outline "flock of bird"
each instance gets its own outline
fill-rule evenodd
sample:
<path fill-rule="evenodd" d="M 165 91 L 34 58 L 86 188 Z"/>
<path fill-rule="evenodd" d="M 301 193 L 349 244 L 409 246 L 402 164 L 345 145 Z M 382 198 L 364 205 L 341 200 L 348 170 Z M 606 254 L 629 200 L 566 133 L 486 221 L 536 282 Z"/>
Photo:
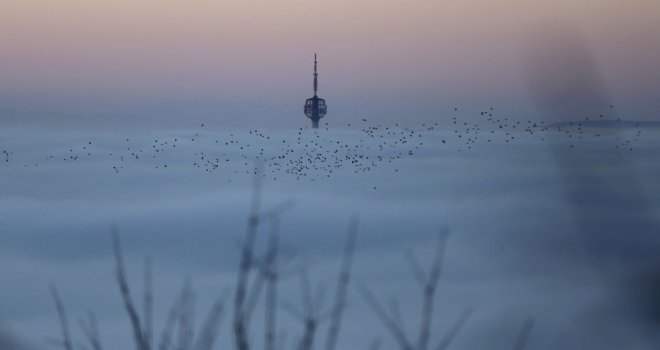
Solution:
<path fill-rule="evenodd" d="M 345 125 L 349 130 L 359 127 L 358 131 L 336 132 L 326 127 L 322 129 L 299 129 L 294 133 L 271 133 L 255 130 L 239 133 L 221 133 L 206 131 L 204 123 L 200 125 L 200 131 L 185 134 L 163 135 L 146 143 L 143 137 L 121 138 L 118 146 L 116 140 L 110 145 L 88 140 L 68 148 L 63 152 L 50 154 L 43 159 L 24 162 L 24 166 L 38 167 L 43 161 L 80 162 L 105 159 L 111 161 L 112 171 L 119 173 L 130 165 L 146 166 L 165 170 L 180 167 L 183 160 L 193 167 L 209 173 L 224 171 L 237 175 L 255 174 L 257 159 L 264 163 L 265 175 L 275 180 L 285 177 L 314 181 L 331 177 L 341 169 L 348 169 L 354 173 L 367 173 L 385 164 L 395 172 L 400 171 L 396 163 L 404 158 L 413 156 L 428 143 L 434 143 L 461 152 L 472 151 L 476 146 L 495 143 L 512 144 L 520 137 L 529 135 L 539 141 L 544 141 L 550 135 L 568 149 L 575 149 L 582 141 L 592 138 L 600 138 L 606 134 L 613 138 L 612 147 L 619 155 L 624 151 L 631 152 L 642 137 L 642 129 L 629 133 L 613 133 L 597 128 L 590 127 L 587 120 L 581 122 L 553 124 L 530 120 L 524 121 L 495 116 L 493 108 L 480 112 L 477 120 L 461 120 L 456 116 L 451 117 L 450 123 L 425 123 L 413 128 L 394 125 L 371 125 L 367 118 Z M 15 153 L 7 149 L 2 149 L 4 163 L 11 163 Z"/>

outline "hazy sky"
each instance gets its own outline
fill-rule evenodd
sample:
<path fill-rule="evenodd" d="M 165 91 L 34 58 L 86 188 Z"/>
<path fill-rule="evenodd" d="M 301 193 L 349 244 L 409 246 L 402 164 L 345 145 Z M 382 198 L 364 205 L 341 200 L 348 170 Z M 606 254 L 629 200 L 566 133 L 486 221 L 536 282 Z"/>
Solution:
<path fill-rule="evenodd" d="M 531 112 L 521 61 L 528 44 L 536 40 L 540 24 L 555 21 L 572 26 L 582 35 L 619 112 L 633 119 L 653 119 L 660 105 L 655 94 L 660 88 L 660 43 L 656 38 L 660 30 L 660 6 L 657 1 L 568 1 L 350 0 L 327 1 L 205 0 L 122 0 L 103 2 L 76 0 L 4 0 L 0 17 L 0 119 L 4 125 L 27 124 L 101 125 L 192 126 L 203 120 L 217 127 L 268 126 L 300 127 L 307 124 L 302 112 L 302 101 L 311 95 L 312 53 L 320 54 L 320 95 L 328 100 L 329 112 L 326 121 L 336 126 L 365 115 L 378 119 L 423 121 L 443 118 L 458 105 L 467 116 L 494 105 L 502 114 L 523 116 Z"/>
<path fill-rule="evenodd" d="M 122 233 L 133 281 L 144 256 L 153 256 L 157 269 L 157 320 L 161 320 L 183 277 L 192 276 L 204 306 L 221 287 L 232 286 L 251 188 L 252 160 L 263 153 L 269 158 L 264 208 L 293 197 L 297 205 L 282 219 L 283 244 L 295 261 L 315 267 L 314 281 L 334 281 L 341 238 L 351 212 L 362 217 L 354 278 L 372 287 L 383 300 L 399 296 L 407 325 L 416 325 L 418 293 L 400 251 L 408 246 L 426 263 L 433 254 L 428 243 L 440 227 L 448 225 L 452 232 L 433 337 L 435 343 L 466 305 L 478 308 L 456 344 L 456 349 L 511 348 L 522 323 L 530 315 L 538 321 L 529 349 L 646 349 L 659 343 L 656 334 L 644 338 L 645 327 L 660 324 L 657 281 L 658 151 L 658 131 L 643 129 L 572 134 L 524 132 L 512 122 L 504 130 L 485 130 L 502 123 L 467 124 L 492 106 L 496 115 L 553 122 L 569 114 L 588 114 L 603 106 L 611 117 L 660 121 L 660 17 L 659 0 L 610 1 L 434 0 L 110 0 L 0 0 L 0 170 L 4 184 L 0 188 L 0 281 L 15 288 L 0 288 L 0 343 L 14 332 L 35 343 L 57 334 L 57 316 L 48 294 L 48 283 L 57 283 L 74 320 L 91 307 L 99 312 L 105 344 L 128 349 L 131 340 L 114 281 L 108 233 L 113 222 Z M 384 336 L 384 350 L 394 344 L 354 289 L 350 291 L 350 314 L 341 341 L 350 348 L 363 348 L 376 336 Z M 291 129 L 310 125 L 302 112 L 303 101 L 312 95 L 313 53 L 319 53 L 320 94 L 330 107 L 325 120 L 335 129 L 350 123 L 365 130 L 269 130 L 262 132 L 223 130 L 261 127 Z M 421 127 L 414 137 L 392 123 L 417 125 L 430 121 L 449 124 L 456 113 L 460 117 L 453 129 Z M 281 316 L 293 344 L 299 324 L 294 318 Z M 282 298 L 297 298 L 295 279 L 282 286 Z M 362 158 L 384 164 L 362 169 L 352 161 Z M 298 180 L 292 165 L 319 176 Z M 220 344 L 231 344 L 230 327 L 225 323 Z M 329 153 L 344 156 L 345 167 L 337 167 Z M 304 157 L 288 152 L 287 141 Z M 106 127 L 123 130 L 71 130 Z M 220 170 L 205 172 L 223 160 Z M 369 129 L 383 122 L 389 128 Z"/>

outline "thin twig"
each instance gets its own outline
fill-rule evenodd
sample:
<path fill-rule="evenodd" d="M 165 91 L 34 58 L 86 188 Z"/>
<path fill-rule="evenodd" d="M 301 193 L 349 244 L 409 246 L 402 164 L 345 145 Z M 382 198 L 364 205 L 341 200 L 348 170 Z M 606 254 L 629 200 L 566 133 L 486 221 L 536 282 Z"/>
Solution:
<path fill-rule="evenodd" d="M 316 319 L 312 317 L 306 317 L 304 324 L 304 331 L 297 350 L 310 350 L 312 349 L 318 323 Z"/>
<path fill-rule="evenodd" d="M 467 308 L 452 326 L 448 332 L 435 349 L 436 350 L 444 350 L 448 349 L 451 344 L 460 331 L 463 327 L 466 322 L 472 314 L 474 310 L 473 308 Z"/>
<path fill-rule="evenodd" d="M 405 333 L 405 327 L 400 309 L 398 300 L 396 298 L 392 298 L 389 303 L 390 311 L 393 321 L 395 321 L 398 327 Z"/>
<path fill-rule="evenodd" d="M 59 317 L 62 334 L 63 340 L 56 342 L 60 345 L 66 350 L 73 350 L 73 346 L 69 329 L 68 321 L 66 313 L 66 310 L 57 290 L 55 286 L 51 285 L 50 289 L 56 306 L 58 315 Z"/>
<path fill-rule="evenodd" d="M 285 346 L 287 339 L 287 333 L 283 331 L 280 331 L 278 337 L 277 336 L 277 341 L 276 350 L 282 350 L 286 347 Z"/>
<path fill-rule="evenodd" d="M 88 320 L 86 323 L 84 319 L 79 319 L 80 326 L 84 334 L 91 346 L 92 350 L 102 350 L 102 348 L 98 326 L 96 321 L 96 317 L 94 313 L 90 311 L 88 314 Z"/>
<path fill-rule="evenodd" d="M 261 274 L 257 274 L 254 278 L 252 285 L 249 289 L 249 292 L 245 302 L 244 321 L 246 328 L 249 328 L 251 321 L 253 315 L 260 298 L 263 287 L 264 281 Z"/>
<path fill-rule="evenodd" d="M 293 304 L 285 300 L 281 303 L 282 308 L 286 311 L 292 316 L 302 322 L 304 322 L 305 318 L 305 314 L 301 311 L 296 308 Z"/>
<path fill-rule="evenodd" d="M 514 349 L 517 350 L 524 350 L 524 349 L 526 345 L 530 334 L 533 328 L 534 324 L 534 319 L 530 317 L 525 321 L 516 341 Z"/>
<path fill-rule="evenodd" d="M 402 329 L 398 327 L 397 323 L 387 312 L 367 287 L 360 285 L 359 290 L 367 303 L 369 305 L 397 342 L 402 350 L 413 350 L 412 346 L 405 335 Z"/>
<path fill-rule="evenodd" d="M 161 333 L 158 350 L 169 350 L 171 341 L 174 327 L 179 314 L 186 287 L 184 282 L 184 285 L 180 294 L 175 300 L 170 309 L 167 316 L 165 324 Z"/>
<path fill-rule="evenodd" d="M 268 245 L 268 253 L 265 260 L 264 271 L 263 276 L 266 281 L 265 320 L 265 350 L 275 350 L 276 338 L 276 322 L 277 300 L 278 266 L 279 242 L 279 215 L 273 215 L 271 219 L 271 227 Z"/>
<path fill-rule="evenodd" d="M 249 276 L 252 265 L 254 245 L 255 244 L 257 227 L 259 222 L 259 215 L 261 203 L 262 187 L 263 161 L 257 163 L 256 171 L 253 180 L 253 191 L 245 239 L 243 243 L 241 258 L 237 280 L 234 301 L 234 305 L 233 326 L 235 343 L 237 350 L 249 350 L 248 330 L 245 320 L 245 303 L 248 292 L 248 284 Z"/>
<path fill-rule="evenodd" d="M 416 256 L 412 250 L 406 249 L 404 253 L 406 258 L 409 263 L 413 276 L 420 287 L 420 288 L 424 288 L 426 284 L 426 280 L 425 275 L 418 261 Z"/>
<path fill-rule="evenodd" d="M 211 350 L 214 344 L 222 317 L 224 308 L 229 292 L 225 291 L 216 299 L 201 329 L 199 337 L 196 341 L 194 349 L 197 350 Z"/>
<path fill-rule="evenodd" d="M 353 258 L 354 250 L 359 224 L 359 220 L 357 216 L 353 216 L 350 220 L 345 245 L 343 252 L 341 269 L 338 278 L 337 287 L 335 294 L 334 302 L 331 313 L 331 317 L 326 338 L 325 350 L 334 350 L 337 342 L 341 326 L 343 312 L 345 308 L 347 291 L 350 280 L 350 275 Z"/>
<path fill-rule="evenodd" d="M 194 335 L 193 331 L 194 327 L 194 292 L 193 292 L 190 280 L 186 280 L 184 291 L 181 301 L 178 321 L 179 325 L 178 340 L 178 350 L 190 350 L 193 342 Z"/>
<path fill-rule="evenodd" d="M 137 350 L 148 350 L 143 336 L 144 334 L 142 330 L 139 316 L 136 310 L 130 295 L 130 289 L 126 277 L 119 236 L 115 228 L 113 228 L 112 236 L 113 238 L 114 249 L 116 264 L 116 276 L 122 297 L 124 301 L 125 308 L 128 314 L 132 327 L 136 344 Z"/>
<path fill-rule="evenodd" d="M 311 350 L 318 323 L 317 320 L 316 308 L 312 300 L 311 287 L 308 270 L 307 269 L 303 269 L 300 274 L 300 282 L 302 302 L 304 309 L 304 317 L 303 321 L 304 327 L 304 332 L 298 347 L 299 350 Z"/>
<path fill-rule="evenodd" d="M 290 303 L 283 302 L 283 308 L 290 313 L 296 318 L 302 322 L 304 327 L 303 332 L 297 347 L 298 350 L 309 350 L 313 348 L 316 331 L 321 323 L 325 320 L 329 319 L 331 313 L 321 314 L 322 300 L 317 304 L 314 303 L 314 299 L 312 298 L 311 285 L 307 269 L 303 268 L 300 273 L 300 283 L 302 303 L 304 310 L 300 311 Z"/>
<path fill-rule="evenodd" d="M 381 346 L 382 341 L 380 337 L 376 337 L 371 343 L 369 347 L 369 350 L 379 350 Z"/>
<path fill-rule="evenodd" d="M 143 303 L 144 310 L 143 311 L 144 320 L 143 331 L 144 332 L 143 337 L 145 345 L 147 350 L 151 350 L 153 342 L 153 287 L 152 268 L 153 268 L 151 259 L 146 259 L 145 262 L 144 290 Z"/>
<path fill-rule="evenodd" d="M 435 297 L 435 294 L 442 269 L 442 266 L 448 233 L 447 229 L 440 232 L 438 239 L 438 243 L 428 278 L 423 288 L 423 302 L 420 325 L 420 331 L 417 344 L 417 350 L 427 350 L 432 320 Z"/>
<path fill-rule="evenodd" d="M 308 268 L 303 268 L 299 274 L 300 278 L 299 280 L 300 284 L 301 294 L 301 298 L 304 312 L 307 317 L 309 316 L 313 317 L 316 315 L 315 310 L 315 306 L 312 300 L 311 285 Z"/>

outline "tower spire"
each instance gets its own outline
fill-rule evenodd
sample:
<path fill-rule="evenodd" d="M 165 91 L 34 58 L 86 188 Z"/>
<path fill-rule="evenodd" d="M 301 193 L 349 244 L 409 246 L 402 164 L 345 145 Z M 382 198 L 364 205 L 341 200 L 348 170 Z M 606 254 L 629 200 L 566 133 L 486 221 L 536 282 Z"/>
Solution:
<path fill-rule="evenodd" d="M 313 85 L 314 89 L 314 96 L 317 96 L 318 82 L 317 63 L 317 54 L 315 54 L 314 59 L 314 81 Z"/>
<path fill-rule="evenodd" d="M 312 128 L 318 128 L 319 124 L 319 120 L 326 115 L 327 111 L 327 107 L 324 99 L 317 96 L 318 84 L 317 61 L 317 53 L 314 56 L 314 83 L 313 81 L 314 94 L 312 98 L 308 98 L 305 103 L 304 108 L 304 112 L 307 117 L 311 119 L 312 123 Z"/>

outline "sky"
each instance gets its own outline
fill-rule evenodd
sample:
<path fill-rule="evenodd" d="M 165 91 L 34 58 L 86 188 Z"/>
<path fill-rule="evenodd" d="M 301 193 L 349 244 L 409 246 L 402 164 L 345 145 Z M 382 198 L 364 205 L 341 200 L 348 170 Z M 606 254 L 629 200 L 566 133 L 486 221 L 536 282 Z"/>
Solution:
<path fill-rule="evenodd" d="M 0 109 L 4 124 L 55 127 L 97 127 L 189 128 L 203 121 L 219 129 L 253 127 L 287 128 L 305 123 L 301 105 L 312 93 L 312 54 L 319 53 L 320 95 L 328 101 L 329 113 L 325 121 L 337 128 L 366 115 L 385 121 L 441 121 L 457 106 L 466 117 L 473 117 L 485 108 L 494 107 L 505 114 L 522 118 L 535 114 L 528 90 L 524 65 L 530 46 L 542 39 L 550 23 L 556 27 L 572 27 L 580 37 L 619 112 L 630 119 L 656 120 L 660 49 L 655 33 L 660 32 L 659 5 L 654 1 L 489 1 L 371 0 L 326 2 L 295 0 L 272 2 L 260 0 L 132 1 L 93 2 L 66 0 L 56 2 L 5 0 L 0 18 Z"/>
<path fill-rule="evenodd" d="M 168 309 L 186 279 L 191 281 L 197 296 L 199 322 L 217 294 L 232 288 L 248 216 L 255 160 L 265 159 L 263 208 L 290 200 L 294 205 L 281 215 L 282 261 L 292 272 L 282 280 L 280 301 L 300 305 L 299 267 L 308 266 L 313 283 L 330 301 L 349 218 L 357 214 L 360 222 L 346 317 L 338 348 L 366 348 L 377 338 L 386 350 L 398 347 L 360 294 L 357 285 L 366 285 L 385 304 L 397 299 L 408 336 L 415 335 L 420 314 L 419 289 L 403 252 L 413 251 L 427 272 L 439 232 L 449 232 L 430 342 L 436 345 L 466 309 L 474 310 L 450 349 L 512 349 L 525 320 L 535 320 L 527 349 L 657 349 L 659 242 L 658 124 L 636 124 L 642 120 L 659 122 L 660 60 L 660 5 L 655 1 L 497 1 L 365 0 L 354 1 L 120 0 L 111 2 L 3 0 L 0 16 L 0 312 L 0 350 L 51 349 L 46 339 L 59 338 L 57 314 L 49 293 L 51 284 L 58 288 L 69 313 L 75 341 L 84 341 L 76 321 L 90 310 L 96 312 L 105 349 L 132 349 L 132 339 L 113 273 L 111 232 L 114 226 L 122 237 L 129 279 L 138 297 L 144 258 L 154 259 L 156 329 L 161 330 Z M 312 96 L 313 53 L 319 56 L 319 94 L 330 107 L 320 130 L 312 130 L 302 112 L 303 100 Z M 282 308 L 279 323 L 290 349 L 302 330 L 300 322 Z M 252 331 L 258 349 L 263 329 L 262 304 L 258 304 Z M 218 348 L 232 347 L 227 315 L 218 339 Z M 596 129 L 583 120 L 633 120 Z M 263 252 L 267 227 L 258 230 L 258 251 Z M 561 121 L 575 122 L 559 127 L 546 126 Z"/>

